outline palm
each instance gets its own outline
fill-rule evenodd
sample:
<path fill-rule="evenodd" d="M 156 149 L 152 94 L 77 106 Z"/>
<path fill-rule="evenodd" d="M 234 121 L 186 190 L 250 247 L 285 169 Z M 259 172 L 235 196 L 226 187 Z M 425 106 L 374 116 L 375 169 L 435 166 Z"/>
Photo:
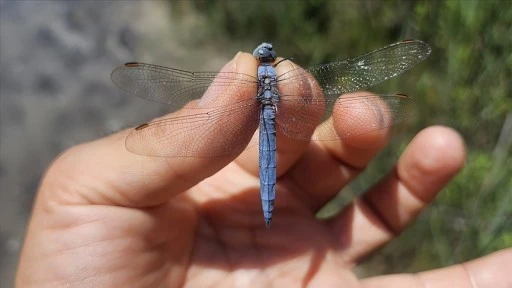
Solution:
<path fill-rule="evenodd" d="M 189 260 L 189 272 L 185 279 L 191 282 L 193 287 L 205 287 L 213 282 L 219 287 L 284 287 L 288 285 L 299 287 L 318 277 L 325 279 L 335 278 L 345 273 L 343 284 L 354 283 L 355 278 L 350 272 L 340 273 L 340 267 L 348 267 L 350 263 L 344 263 L 336 252 L 336 242 L 333 236 L 323 224 L 315 219 L 314 215 L 290 188 L 294 183 L 281 186 L 279 190 L 276 218 L 271 228 L 265 228 L 260 206 L 258 178 L 247 181 L 247 187 L 233 187 L 231 191 L 211 191 L 212 183 L 224 183 L 230 181 L 224 176 L 238 178 L 233 171 L 241 168 L 233 165 L 220 173 L 191 190 L 187 196 L 201 198 L 204 202 L 197 208 L 196 221 L 192 250 Z M 221 199 L 207 199 L 212 195 L 227 195 Z M 279 275 L 278 279 L 272 279 L 271 275 Z M 240 174 L 247 173 L 240 170 Z M 286 183 L 286 179 L 281 180 Z"/>
<path fill-rule="evenodd" d="M 102 221 L 93 223 L 96 227 L 84 226 L 84 231 L 97 230 L 109 231 L 94 241 L 96 247 L 85 246 L 84 254 L 93 251 L 110 251 L 101 257 L 91 258 L 87 266 L 101 268 L 94 273 L 104 274 L 103 267 L 117 267 L 118 273 L 110 273 L 111 280 L 118 288 L 124 284 L 146 286 L 157 287 L 161 284 L 182 284 L 186 287 L 207 287 L 214 283 L 220 287 L 281 287 L 287 284 L 293 287 L 304 285 L 315 279 L 336 279 L 342 283 L 355 283 L 355 278 L 349 270 L 351 263 L 345 262 L 337 251 L 336 242 L 326 226 L 314 218 L 313 214 L 289 188 L 293 183 L 280 187 L 279 194 L 278 216 L 270 229 L 265 228 L 259 204 L 258 178 L 248 179 L 246 187 L 232 187 L 228 192 L 220 183 L 230 183 L 226 176 L 237 178 L 238 174 L 248 174 L 235 164 L 231 164 L 214 176 L 166 203 L 150 209 L 137 209 L 101 208 L 92 207 L 89 213 L 97 215 Z M 140 283 L 138 278 L 126 276 L 152 275 L 143 280 L 147 283 Z M 118 229 L 108 230 L 112 223 L 117 223 Z M 121 224 L 118 219 L 132 219 Z M 268 275 L 280 275 L 275 280 Z M 345 266 L 345 272 L 340 271 Z"/>

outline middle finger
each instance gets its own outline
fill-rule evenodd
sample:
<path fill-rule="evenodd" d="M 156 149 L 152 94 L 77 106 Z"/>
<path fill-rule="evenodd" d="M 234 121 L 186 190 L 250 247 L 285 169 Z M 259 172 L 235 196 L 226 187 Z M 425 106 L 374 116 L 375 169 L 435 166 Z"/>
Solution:
<path fill-rule="evenodd" d="M 353 109 L 347 108 L 333 111 L 333 116 L 320 126 L 315 133 L 322 133 L 327 130 L 336 132 L 344 140 L 318 142 L 313 140 L 308 148 L 286 176 L 293 184 L 299 197 L 315 212 L 325 205 L 330 200 L 348 183 L 360 173 L 388 141 L 391 130 L 387 128 L 361 134 L 361 128 L 360 123 L 364 122 L 366 127 L 382 125 L 382 121 L 390 121 L 392 115 L 386 114 L 387 108 L 386 103 L 376 101 L 371 109 Z M 368 92 L 355 92 L 357 93 L 346 94 L 342 97 L 350 97 L 364 105 L 366 97 L 370 96 Z M 379 113 L 371 113 L 372 109 L 379 109 Z M 351 137 L 342 137 L 350 134 L 360 135 Z M 379 117 L 384 115 L 384 120 Z"/>

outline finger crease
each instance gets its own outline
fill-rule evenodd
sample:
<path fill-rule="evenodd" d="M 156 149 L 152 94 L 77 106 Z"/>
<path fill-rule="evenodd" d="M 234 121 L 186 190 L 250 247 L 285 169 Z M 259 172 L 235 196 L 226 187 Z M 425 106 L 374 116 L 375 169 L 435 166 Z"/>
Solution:
<path fill-rule="evenodd" d="M 397 183 L 399 183 L 399 185 L 403 185 L 403 186 L 408 193 L 418 201 L 420 202 L 422 206 L 426 206 L 429 202 L 430 201 L 425 200 L 418 196 L 418 194 L 414 192 L 414 189 L 410 189 L 406 183 L 407 182 L 402 181 L 402 180 L 398 172 L 398 170 L 395 166 L 392 173 L 394 174 L 393 177 L 395 177 L 397 179 Z"/>
<path fill-rule="evenodd" d="M 358 167 L 352 164 L 351 164 L 344 160 L 335 153 L 329 149 L 323 146 L 320 146 L 329 156 L 342 165 L 355 172 L 358 173 L 365 169 L 366 168 L 366 164 L 362 167 Z"/>
<path fill-rule="evenodd" d="M 462 263 L 461 266 L 464 272 L 466 273 L 471 284 L 471 287 L 473 288 L 477 288 L 478 286 L 474 277 L 473 276 L 473 275 L 468 268 L 466 264 L 468 263 Z"/>
<path fill-rule="evenodd" d="M 392 225 L 388 222 L 386 218 L 376 206 L 364 196 L 361 199 L 360 203 L 361 203 L 367 207 L 370 211 L 370 212 L 374 214 L 384 227 L 392 236 L 393 238 L 398 236 L 400 233 L 400 231 L 396 231 Z"/>

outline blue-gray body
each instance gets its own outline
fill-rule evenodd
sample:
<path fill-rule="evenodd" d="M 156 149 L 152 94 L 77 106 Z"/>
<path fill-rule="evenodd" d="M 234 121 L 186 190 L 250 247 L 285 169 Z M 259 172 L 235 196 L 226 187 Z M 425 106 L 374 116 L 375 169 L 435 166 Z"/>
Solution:
<path fill-rule="evenodd" d="M 266 226 L 269 227 L 271 222 L 275 199 L 276 175 L 276 127 L 275 122 L 277 107 L 279 100 L 279 94 L 277 86 L 277 77 L 276 72 L 272 64 L 275 61 L 276 55 L 272 48 L 271 44 L 263 43 L 256 48 L 253 54 L 259 61 L 258 71 L 258 89 L 257 100 L 261 103 L 260 114 L 259 151 L 260 197 L 261 195 L 262 207 Z"/>

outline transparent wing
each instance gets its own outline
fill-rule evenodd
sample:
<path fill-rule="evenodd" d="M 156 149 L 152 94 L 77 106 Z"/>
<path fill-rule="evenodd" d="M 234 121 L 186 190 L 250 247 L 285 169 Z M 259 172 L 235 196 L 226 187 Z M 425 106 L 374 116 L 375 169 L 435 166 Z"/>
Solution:
<path fill-rule="evenodd" d="M 260 105 L 255 98 L 257 81 L 253 76 L 237 73 L 195 73 L 153 65 L 138 63 L 129 63 L 115 69 L 112 74 L 112 81 L 122 89 L 143 98 L 159 102 L 180 106 L 199 98 L 204 94 L 207 98 L 210 90 L 215 97 L 200 101 L 204 105 L 194 106 L 204 110 L 194 110 L 193 114 L 180 111 L 177 116 L 144 124 L 136 128 L 126 139 L 126 146 L 128 150 L 138 154 L 157 156 L 212 157 L 236 154 L 258 142 L 253 136 L 258 124 L 258 110 Z M 279 76 L 278 84 L 281 97 L 278 107 L 276 120 L 278 132 L 291 138 L 305 140 L 333 140 L 360 135 L 391 126 L 407 118 L 409 98 L 404 95 L 347 94 L 339 97 L 343 93 L 366 88 L 404 72 L 428 56 L 430 49 L 426 44 L 420 41 L 404 41 L 350 60 L 315 66 L 308 69 L 297 68 Z M 236 98 L 236 94 L 251 95 Z M 244 90 L 252 93 L 239 93 Z"/>
<path fill-rule="evenodd" d="M 352 59 L 314 66 L 305 69 L 299 68 L 291 70 L 278 76 L 279 85 L 294 85 L 293 83 L 297 81 L 303 81 L 303 78 L 313 76 L 316 81 L 322 90 L 323 95 L 327 98 L 335 99 L 344 93 L 360 90 L 371 87 L 381 82 L 394 77 L 408 70 L 423 60 L 430 54 L 431 50 L 428 44 L 418 40 L 407 40 L 390 45 Z"/>
<path fill-rule="evenodd" d="M 431 50 L 427 43 L 417 40 L 406 40 L 374 51 L 352 59 L 314 66 L 306 69 L 297 67 L 278 76 L 279 89 L 281 96 L 276 123 L 280 132 L 291 138 L 307 140 L 334 140 L 361 135 L 392 126 L 409 117 L 411 99 L 404 94 L 388 95 L 377 95 L 366 92 L 362 94 L 344 94 L 371 87 L 381 82 L 394 77 L 406 71 L 425 59 L 430 54 Z"/>
<path fill-rule="evenodd" d="M 408 118 L 411 111 L 412 100 L 404 94 L 385 95 L 370 94 L 366 93 L 353 93 L 343 95 L 337 99 L 306 99 L 302 97 L 284 96 L 281 100 L 276 121 L 279 133 L 293 139 L 320 141 L 338 140 L 361 135 L 393 126 Z"/>
<path fill-rule="evenodd" d="M 193 100 L 200 99 L 207 90 L 213 95 L 226 94 L 226 89 L 233 89 L 232 92 L 247 86 L 253 86 L 257 85 L 257 79 L 250 75 L 240 73 L 228 72 L 191 72 L 149 64 L 131 62 L 117 67 L 112 71 L 111 78 L 114 84 L 124 91 L 149 100 L 172 105 L 177 107 L 181 107 Z M 231 104 L 239 99 L 218 98 L 201 106 L 201 108 L 212 107 L 219 107 Z"/>
<path fill-rule="evenodd" d="M 258 116 L 259 104 L 254 98 L 253 101 L 243 101 L 230 106 L 208 109 L 203 112 L 195 113 L 200 110 L 180 110 L 171 117 L 151 122 L 138 126 L 128 135 L 125 143 L 127 150 L 137 154 L 152 156 L 195 157 L 214 157 L 238 154 L 248 147 L 249 143 L 258 143 L 250 140 L 258 126 L 259 120 Z"/>

